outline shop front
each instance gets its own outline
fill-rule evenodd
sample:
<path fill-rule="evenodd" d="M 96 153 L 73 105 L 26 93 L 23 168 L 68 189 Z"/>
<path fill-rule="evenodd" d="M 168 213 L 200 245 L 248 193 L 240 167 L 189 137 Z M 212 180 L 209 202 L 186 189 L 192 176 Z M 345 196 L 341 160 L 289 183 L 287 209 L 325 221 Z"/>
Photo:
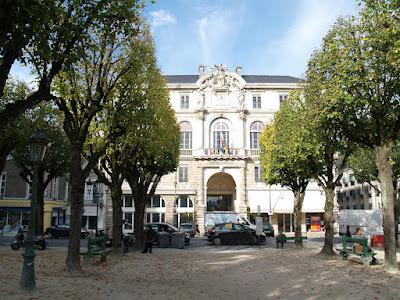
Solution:
<path fill-rule="evenodd" d="M 18 229 L 29 224 L 30 207 L 0 207 L 0 233 L 6 236 L 14 236 L 18 231 Z"/>

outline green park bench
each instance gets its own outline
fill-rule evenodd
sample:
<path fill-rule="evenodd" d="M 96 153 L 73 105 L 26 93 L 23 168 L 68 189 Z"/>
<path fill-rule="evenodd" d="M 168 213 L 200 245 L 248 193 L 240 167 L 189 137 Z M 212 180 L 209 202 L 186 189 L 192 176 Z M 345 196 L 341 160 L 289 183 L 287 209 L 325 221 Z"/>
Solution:
<path fill-rule="evenodd" d="M 342 248 L 336 248 L 336 250 L 340 253 L 344 260 L 348 258 L 348 256 L 353 255 L 359 256 L 365 265 L 369 265 L 376 253 L 368 247 L 368 239 L 364 237 L 352 237 L 342 236 L 341 238 Z M 355 251 L 355 246 L 356 244 L 360 244 L 362 246 L 362 250 L 360 251 Z"/>
<path fill-rule="evenodd" d="M 280 236 L 278 235 L 276 238 L 276 246 L 278 249 L 280 244 L 282 249 L 283 249 L 284 243 L 286 243 L 288 241 L 295 241 L 296 239 L 296 237 L 292 236 L 294 237 Z M 307 240 L 307 236 L 301 236 L 302 241 L 303 240 Z"/>
<path fill-rule="evenodd" d="M 112 251 L 111 249 L 107 248 L 107 241 L 108 237 L 106 235 L 102 235 L 102 236 L 88 238 L 87 249 L 87 251 L 79 253 L 83 256 L 85 261 L 89 262 L 93 262 L 95 256 L 97 255 L 101 256 L 101 261 L 105 263 L 107 255 Z"/>

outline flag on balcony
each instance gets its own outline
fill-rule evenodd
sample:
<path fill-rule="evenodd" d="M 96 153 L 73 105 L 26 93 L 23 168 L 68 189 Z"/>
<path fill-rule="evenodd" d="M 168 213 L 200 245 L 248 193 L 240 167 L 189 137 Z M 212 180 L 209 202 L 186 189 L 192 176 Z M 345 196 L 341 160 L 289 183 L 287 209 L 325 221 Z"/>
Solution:
<path fill-rule="evenodd" d="M 222 132 L 220 132 L 219 148 L 218 146 L 218 148 L 221 153 L 225 154 L 229 154 L 229 146 L 225 143 L 224 136 Z"/>
<path fill-rule="evenodd" d="M 219 134 L 219 143 L 218 148 L 219 152 L 224 153 L 224 148 L 225 144 L 224 137 L 221 131 Z"/>

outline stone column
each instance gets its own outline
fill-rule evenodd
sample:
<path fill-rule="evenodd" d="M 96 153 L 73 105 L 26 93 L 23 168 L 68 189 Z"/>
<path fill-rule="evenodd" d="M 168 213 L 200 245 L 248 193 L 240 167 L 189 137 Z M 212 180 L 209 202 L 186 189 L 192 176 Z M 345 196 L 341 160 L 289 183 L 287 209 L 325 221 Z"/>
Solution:
<path fill-rule="evenodd" d="M 199 172 L 198 183 L 196 201 L 197 204 L 195 210 L 196 208 L 196 216 L 197 220 L 196 221 L 199 227 L 200 233 L 200 235 L 204 235 L 205 231 L 205 221 L 206 199 L 206 187 L 204 181 L 204 171 L 203 166 L 199 166 L 198 169 Z"/>
<path fill-rule="evenodd" d="M 175 195 L 165 195 L 163 197 L 165 201 L 165 210 L 166 208 L 165 217 L 165 221 L 168 223 L 173 224 L 174 222 L 174 218 L 173 209 L 175 201 L 174 196 Z"/>
<path fill-rule="evenodd" d="M 247 215 L 247 208 L 249 205 L 247 198 L 247 193 L 246 174 L 246 166 L 244 163 L 240 168 L 240 178 L 239 183 L 240 189 L 237 189 L 237 194 L 238 192 L 240 196 L 239 211 L 241 213 L 246 213 Z"/>

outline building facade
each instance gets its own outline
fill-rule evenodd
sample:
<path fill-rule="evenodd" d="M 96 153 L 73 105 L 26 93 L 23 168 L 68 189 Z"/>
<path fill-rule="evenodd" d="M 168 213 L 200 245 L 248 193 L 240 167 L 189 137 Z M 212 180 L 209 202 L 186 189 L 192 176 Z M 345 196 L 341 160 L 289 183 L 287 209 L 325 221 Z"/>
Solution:
<path fill-rule="evenodd" d="M 12 159 L 8 159 L 0 178 L 0 234 L 14 236 L 21 226 L 29 225 L 30 204 L 32 193 L 31 185 L 20 176 L 21 169 L 18 168 Z M 56 224 L 63 224 L 67 222 L 67 218 L 65 204 L 68 197 L 68 184 L 65 177 L 55 177 L 49 184 L 45 190 L 44 195 L 44 204 L 43 229 Z"/>
<path fill-rule="evenodd" d="M 232 72 L 224 65 L 215 65 L 212 69 L 207 71 L 204 66 L 199 66 L 198 75 L 165 75 L 169 91 L 170 100 L 181 130 L 179 165 L 177 171 L 163 177 L 156 190 L 156 194 L 147 206 L 145 221 L 150 222 L 169 222 L 177 226 L 187 222 L 198 224 L 201 233 L 214 222 L 227 220 L 241 216 L 251 218 L 259 211 L 266 221 L 272 222 L 276 232 L 294 232 L 293 203 L 293 194 L 288 189 L 273 185 L 266 185 L 262 180 L 262 170 L 260 160 L 260 135 L 266 124 L 270 123 L 274 115 L 279 109 L 281 102 L 287 99 L 290 91 L 296 88 L 300 79 L 288 76 L 242 75 L 242 69 L 238 67 Z M 303 230 L 321 230 L 321 219 L 324 209 L 324 196 L 317 184 L 310 184 L 306 194 L 303 208 L 304 218 Z M 124 232 L 132 232 L 134 207 L 128 184 L 124 183 L 124 216 L 126 223 Z"/>

